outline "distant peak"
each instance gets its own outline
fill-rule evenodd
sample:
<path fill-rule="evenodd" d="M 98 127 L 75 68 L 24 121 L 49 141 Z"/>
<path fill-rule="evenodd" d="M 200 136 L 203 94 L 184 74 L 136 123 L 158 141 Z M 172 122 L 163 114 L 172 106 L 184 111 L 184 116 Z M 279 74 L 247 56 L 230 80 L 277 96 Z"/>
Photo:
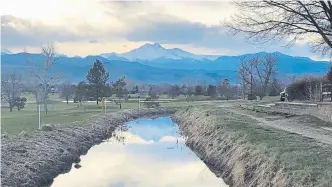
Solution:
<path fill-rule="evenodd" d="M 12 54 L 12 52 L 6 49 L 1 49 L 1 54 Z"/>
<path fill-rule="evenodd" d="M 142 46 L 140 46 L 145 48 L 146 47 L 162 48 L 163 48 L 159 43 L 149 44 L 151 43 L 147 43 Z"/>
<path fill-rule="evenodd" d="M 153 46 L 156 47 L 162 48 L 162 46 L 158 43 L 154 43 Z"/>

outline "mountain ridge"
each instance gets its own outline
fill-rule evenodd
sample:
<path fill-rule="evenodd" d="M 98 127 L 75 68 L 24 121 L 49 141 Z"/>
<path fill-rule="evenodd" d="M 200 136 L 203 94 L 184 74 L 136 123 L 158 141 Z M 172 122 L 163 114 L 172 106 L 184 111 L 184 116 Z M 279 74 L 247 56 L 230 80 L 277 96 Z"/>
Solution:
<path fill-rule="evenodd" d="M 177 59 L 186 59 L 190 58 L 196 60 L 202 60 L 206 59 L 210 60 L 214 60 L 220 55 L 198 55 L 184 50 L 179 48 L 166 49 L 158 43 L 150 44 L 151 43 L 147 43 L 137 48 L 124 53 L 102 53 L 101 56 L 106 57 L 104 58 L 111 59 L 116 57 L 119 58 L 124 58 L 128 60 L 129 61 L 152 61 L 160 58 Z"/>
<path fill-rule="evenodd" d="M 14 54 L 12 52 L 6 49 L 1 49 L 1 55 L 10 54 Z"/>
<path fill-rule="evenodd" d="M 124 60 L 110 60 L 98 55 L 91 55 L 84 57 L 74 57 L 60 56 L 56 64 L 52 69 L 53 72 L 63 72 L 64 78 L 75 82 L 84 80 L 88 71 L 97 59 L 101 61 L 109 72 L 112 80 L 125 76 L 135 82 L 141 82 L 158 84 L 159 83 L 181 83 L 185 80 L 195 82 L 217 83 L 220 79 L 225 78 L 230 79 L 232 83 L 238 83 L 237 71 L 240 64 L 240 59 L 244 56 L 256 55 L 254 54 L 247 54 L 240 56 L 223 56 L 213 61 L 209 60 L 204 61 L 189 59 L 172 59 L 162 58 L 152 61 L 142 61 L 140 62 Z M 294 57 L 275 52 L 278 58 L 277 68 L 278 70 L 278 78 L 283 79 L 288 75 L 295 75 L 299 76 L 308 75 L 324 75 L 328 70 L 329 62 L 317 62 L 305 57 Z M 32 66 L 26 61 L 30 58 L 37 62 L 43 62 L 43 56 L 40 54 L 19 53 L 17 54 L 6 54 L 2 55 L 2 72 L 8 71 L 12 68 L 16 68 L 26 72 Z M 259 55 L 269 54 L 264 52 Z"/>
<path fill-rule="evenodd" d="M 80 81 L 85 79 L 86 74 L 96 60 L 100 60 L 104 65 L 106 69 L 110 72 L 110 79 L 116 79 L 125 76 L 136 82 L 156 83 L 180 83 L 184 80 L 196 82 L 200 82 L 215 83 L 219 81 L 223 78 L 228 78 L 234 83 L 239 82 L 237 75 L 237 71 L 240 65 L 242 58 L 248 57 L 256 55 L 263 56 L 267 54 L 272 54 L 276 56 L 278 60 L 277 65 L 278 73 L 277 78 L 284 79 L 289 75 L 295 75 L 300 76 L 307 75 L 324 75 L 328 71 L 329 63 L 325 61 L 316 61 L 306 57 L 296 57 L 277 52 L 270 53 L 262 52 L 231 56 L 217 56 L 214 60 L 206 58 L 206 55 L 197 55 L 178 48 L 168 49 L 163 48 L 160 44 L 156 43 L 152 44 L 146 44 L 132 50 L 122 54 L 122 56 L 116 53 L 105 53 L 98 55 L 89 55 L 85 57 L 69 57 L 65 55 L 58 54 L 58 60 L 52 71 L 55 72 L 63 72 L 65 78 L 74 81 Z M 27 61 L 30 58 L 37 62 L 42 62 L 43 58 L 42 54 L 19 53 L 11 55 L 9 51 L 4 51 L 5 53 L 1 55 L 2 59 L 2 69 L 4 72 L 8 71 L 12 68 L 22 69 L 23 72 L 32 67 Z"/>

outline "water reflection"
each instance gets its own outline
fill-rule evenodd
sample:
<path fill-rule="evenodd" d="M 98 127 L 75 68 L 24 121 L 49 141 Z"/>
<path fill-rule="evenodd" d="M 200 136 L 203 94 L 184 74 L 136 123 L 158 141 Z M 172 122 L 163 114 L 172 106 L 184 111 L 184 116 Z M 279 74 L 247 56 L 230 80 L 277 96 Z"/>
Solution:
<path fill-rule="evenodd" d="M 69 173 L 58 176 L 52 185 L 54 187 L 63 187 L 67 186 L 74 187 L 157 187 L 213 187 L 226 186 L 221 179 L 215 177 L 203 163 L 184 144 L 184 139 L 178 135 L 178 128 L 173 123 L 169 117 L 164 117 L 153 120 L 149 119 L 143 119 L 127 123 L 122 129 L 128 131 L 117 131 L 114 137 L 103 143 L 95 146 L 90 149 L 87 155 L 81 157 L 81 163 L 82 167 L 79 169 L 72 169 Z"/>

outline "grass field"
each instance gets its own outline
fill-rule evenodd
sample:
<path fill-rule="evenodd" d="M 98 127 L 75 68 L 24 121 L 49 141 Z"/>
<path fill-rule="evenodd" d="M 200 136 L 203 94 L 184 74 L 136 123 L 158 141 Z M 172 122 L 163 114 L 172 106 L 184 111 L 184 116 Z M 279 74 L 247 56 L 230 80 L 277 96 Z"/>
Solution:
<path fill-rule="evenodd" d="M 55 125 L 59 124 L 74 125 L 79 125 L 86 124 L 87 121 L 104 113 L 103 106 L 99 105 L 99 106 L 94 102 L 89 102 L 83 103 L 83 107 L 79 108 L 77 103 L 70 103 L 66 104 L 57 94 L 51 95 L 50 93 L 48 103 L 48 114 L 45 114 L 44 109 L 42 104 L 41 107 L 41 124 L 51 124 Z M 27 132 L 39 129 L 38 128 L 38 122 L 37 107 L 34 96 L 31 94 L 26 94 L 23 96 L 27 98 L 27 102 L 24 108 L 18 111 L 15 107 L 11 113 L 7 106 L 1 106 L 1 134 L 6 133 L 10 135 L 17 135 L 23 131 Z M 165 103 L 160 103 L 161 107 L 182 107 L 195 106 L 205 104 L 199 101 L 195 102 L 190 101 L 190 102 L 185 101 L 181 98 L 177 99 L 170 99 Z M 134 98 L 122 103 L 122 110 L 127 109 L 138 109 L 138 104 L 137 99 Z M 107 103 L 107 112 L 115 112 L 120 111 L 119 106 L 114 103 Z M 141 103 L 141 107 L 145 107 L 143 103 Z"/>
<path fill-rule="evenodd" d="M 42 104 L 41 107 L 41 124 L 60 124 L 77 125 L 84 124 L 88 120 L 103 113 L 104 111 L 101 105 L 97 106 L 95 102 L 83 103 L 83 107 L 79 108 L 77 103 L 71 103 L 67 104 L 63 102 L 57 95 L 50 95 L 48 105 L 49 114 L 45 114 L 44 109 Z M 27 132 L 38 129 L 38 123 L 37 106 L 34 99 L 32 95 L 24 95 L 28 100 L 24 108 L 19 111 L 14 108 L 12 113 L 7 106 L 1 106 L 1 133 L 5 132 L 9 134 L 16 135 L 23 131 Z M 123 102 L 122 105 L 122 109 L 127 109 L 138 108 L 138 104 L 134 102 Z M 107 103 L 107 112 L 116 112 L 120 110 L 118 105 L 116 105 L 113 103 Z"/>

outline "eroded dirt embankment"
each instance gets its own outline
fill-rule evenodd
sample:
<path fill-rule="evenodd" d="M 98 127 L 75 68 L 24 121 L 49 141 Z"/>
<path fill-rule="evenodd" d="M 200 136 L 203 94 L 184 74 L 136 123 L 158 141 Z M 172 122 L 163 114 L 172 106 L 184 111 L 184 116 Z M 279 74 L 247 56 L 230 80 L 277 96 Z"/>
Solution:
<path fill-rule="evenodd" d="M 226 184 L 232 187 L 259 187 L 276 186 L 280 187 L 293 186 L 331 186 L 332 178 L 331 157 L 330 152 L 331 146 L 328 144 L 322 144 L 306 137 L 272 128 L 256 125 L 256 121 L 245 116 L 233 113 L 227 110 L 219 109 L 213 110 L 205 108 L 198 108 L 194 109 L 188 109 L 175 112 L 174 119 L 179 125 L 180 130 L 187 139 L 186 143 L 208 166 L 217 176 L 223 178 Z"/>
<path fill-rule="evenodd" d="M 90 147 L 101 142 L 110 136 L 117 126 L 132 119 L 143 117 L 159 115 L 167 115 L 176 112 L 172 109 L 142 109 L 138 114 L 138 110 L 130 110 L 121 112 L 114 114 L 107 114 L 97 120 L 90 121 L 88 125 L 82 126 L 75 126 L 67 127 L 63 125 L 56 126 L 53 130 L 36 132 L 28 136 L 9 138 L 2 138 L 1 146 L 1 186 L 12 187 L 30 187 L 34 186 L 39 187 L 51 183 L 57 175 L 68 171 L 72 168 L 72 163 L 76 163 L 80 161 L 80 155 L 86 154 Z"/>

